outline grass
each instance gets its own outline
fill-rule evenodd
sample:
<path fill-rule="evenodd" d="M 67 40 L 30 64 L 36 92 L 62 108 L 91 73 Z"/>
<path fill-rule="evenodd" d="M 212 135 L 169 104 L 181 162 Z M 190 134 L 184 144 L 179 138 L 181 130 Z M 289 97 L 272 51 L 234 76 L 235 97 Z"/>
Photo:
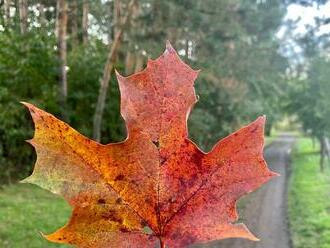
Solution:
<path fill-rule="evenodd" d="M 70 208 L 65 201 L 50 193 L 35 186 L 28 184 L 14 184 L 16 185 L 6 186 L 0 189 L 0 247 L 5 248 L 19 248 L 26 247 L 30 248 L 61 247 L 69 247 L 67 246 L 53 244 L 45 240 L 40 234 L 40 232 L 47 234 L 52 232 L 66 223 L 70 215 Z"/>
<path fill-rule="evenodd" d="M 297 144 L 294 151 L 292 159 L 292 172 L 289 187 L 289 215 L 290 227 L 293 245 L 294 248 L 330 248 L 330 171 L 327 167 L 324 173 L 320 172 L 319 165 L 319 155 L 317 149 L 319 148 L 313 148 L 312 141 L 309 139 L 303 138 L 298 140 Z"/>

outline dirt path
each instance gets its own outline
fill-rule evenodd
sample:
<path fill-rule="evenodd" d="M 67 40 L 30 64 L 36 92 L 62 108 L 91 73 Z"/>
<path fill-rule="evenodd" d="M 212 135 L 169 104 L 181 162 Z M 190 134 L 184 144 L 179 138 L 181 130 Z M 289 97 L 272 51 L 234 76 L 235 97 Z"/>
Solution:
<path fill-rule="evenodd" d="M 269 166 L 272 170 L 281 174 L 281 176 L 273 179 L 258 190 L 245 197 L 244 202 L 244 209 L 240 210 L 240 215 L 241 219 L 260 240 L 259 242 L 254 242 L 242 239 L 229 239 L 221 241 L 202 247 L 213 248 L 290 248 L 290 242 L 287 219 L 287 181 L 288 173 L 287 166 L 289 162 L 289 153 L 295 139 L 289 135 L 282 135 L 268 147 L 265 152 L 265 157 Z"/>

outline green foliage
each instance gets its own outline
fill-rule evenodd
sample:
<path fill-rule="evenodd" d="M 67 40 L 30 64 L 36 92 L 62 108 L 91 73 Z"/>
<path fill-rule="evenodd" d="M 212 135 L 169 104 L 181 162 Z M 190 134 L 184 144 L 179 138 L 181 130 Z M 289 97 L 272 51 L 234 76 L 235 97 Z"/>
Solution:
<path fill-rule="evenodd" d="M 31 35 L 24 37 L 11 33 L 3 33 L 0 37 L 0 118 L 0 180 L 10 179 L 12 175 L 23 176 L 30 171 L 30 165 L 32 158 L 32 149 L 27 146 L 23 141 L 31 136 L 32 132 L 31 125 L 28 120 L 27 115 L 19 101 L 32 101 L 41 106 L 46 107 L 56 113 L 58 108 L 55 102 L 56 94 L 56 62 L 53 51 L 51 39 L 45 39 L 40 35 Z"/>
<path fill-rule="evenodd" d="M 320 172 L 317 166 L 315 166 L 319 160 L 318 147 L 313 147 L 311 139 L 299 139 L 294 152 L 292 163 L 292 173 L 289 186 L 289 213 L 290 229 L 292 237 L 293 247 L 298 248 L 308 248 L 312 247 L 325 248 L 330 248 L 330 214 L 328 210 L 330 209 L 329 195 L 330 189 L 330 173 L 328 168 L 324 173 Z"/>
<path fill-rule="evenodd" d="M 70 124 L 84 134 L 90 137 L 92 136 L 93 120 L 93 116 L 97 99 L 100 75 L 102 75 L 108 49 L 100 40 L 92 40 L 88 47 L 80 46 L 71 51 L 68 58 L 68 64 L 69 68 L 68 75 L 68 102 L 69 108 Z M 104 123 L 102 127 L 102 143 L 108 143 L 111 141 L 120 141 L 124 139 L 125 133 L 123 121 L 120 115 L 119 110 L 120 106 L 119 91 L 118 85 L 114 73 L 110 85 L 107 104 L 105 108 Z M 120 63 L 116 65 L 117 70 L 121 70 L 122 66 Z"/>
<path fill-rule="evenodd" d="M 54 37 L 45 35 L 37 31 L 24 36 L 14 33 L 1 33 L 0 38 L 0 140 L 0 182 L 9 182 L 18 178 L 23 178 L 31 172 L 34 156 L 33 150 L 24 140 L 31 138 L 33 133 L 31 120 L 25 109 L 19 102 L 24 101 L 31 102 L 60 117 L 60 109 L 57 101 L 58 87 L 58 63 L 56 54 Z M 68 109 L 69 123 L 78 130 L 91 137 L 92 119 L 98 92 L 99 80 L 107 54 L 107 47 L 101 42 L 93 39 L 88 47 L 79 46 L 70 52 L 68 59 L 68 82 L 69 88 Z M 102 131 L 105 143 L 111 140 L 117 141 L 122 140 L 125 132 L 119 112 L 119 98 L 118 87 L 114 77 L 112 79 L 108 103 L 111 107 L 107 106 L 105 116 L 106 121 Z M 119 64 L 116 68 L 122 68 Z"/>
<path fill-rule="evenodd" d="M 311 65 L 306 78 L 302 80 L 291 82 L 291 100 L 289 106 L 290 111 L 298 115 L 299 119 L 302 123 L 304 130 L 313 136 L 319 139 L 330 135 L 330 100 L 329 96 L 330 90 L 330 85 L 329 81 L 330 77 L 330 73 L 329 69 L 330 65 L 330 61 L 323 57 L 315 57 L 310 60 Z"/>
<path fill-rule="evenodd" d="M 271 129 L 272 123 L 280 118 L 283 81 L 287 60 L 278 53 L 279 42 L 274 36 L 282 22 L 282 18 L 285 13 L 285 5 L 269 1 L 239 0 L 192 0 L 142 0 L 137 2 L 136 10 L 131 17 L 130 24 L 125 27 L 123 38 L 116 61 L 115 68 L 122 74 L 128 73 L 126 69 L 128 51 L 142 60 L 145 66 L 147 58 L 156 58 L 164 49 L 164 42 L 168 39 L 187 63 L 202 70 L 196 84 L 196 90 L 201 99 L 196 105 L 189 120 L 191 138 L 207 150 L 211 148 L 215 141 L 254 119 L 259 115 L 266 114 L 268 118 L 267 130 Z M 20 35 L 20 22 L 17 10 L 9 23 L 5 21 L 2 8 L 0 37 L 0 183 L 24 177 L 30 173 L 34 157 L 33 149 L 22 141 L 32 137 L 32 125 L 29 117 L 18 101 L 29 101 L 59 117 L 62 111 L 58 102 L 59 86 L 59 64 L 54 33 L 56 13 L 56 1 L 29 1 L 29 22 L 28 34 Z M 78 0 L 78 41 L 74 41 L 72 30 L 73 19 L 72 6 L 73 1 L 69 1 L 68 40 L 68 97 L 65 111 L 70 125 L 91 138 L 93 119 L 101 77 L 109 48 L 106 43 L 112 40 L 117 26 L 114 17 L 114 1 L 90 1 L 89 21 L 90 29 L 88 45 L 81 44 L 81 31 L 82 0 Z M 116 80 L 112 74 L 102 125 L 102 143 L 124 140 L 126 130 L 119 112 L 120 97 Z M 45 24 L 41 25 L 41 16 L 37 15 L 39 3 L 45 6 Z M 121 1 L 123 7 L 129 1 Z M 137 62 L 133 60 L 133 70 Z"/>

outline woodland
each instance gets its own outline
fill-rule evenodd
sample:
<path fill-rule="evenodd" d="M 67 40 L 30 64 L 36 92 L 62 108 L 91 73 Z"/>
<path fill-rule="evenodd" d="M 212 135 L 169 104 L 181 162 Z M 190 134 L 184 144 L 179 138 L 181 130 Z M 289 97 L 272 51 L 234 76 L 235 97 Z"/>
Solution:
<path fill-rule="evenodd" d="M 106 1 L 96 0 L 49 1 L 1 0 L 0 31 L 0 175 L 2 182 L 9 183 L 30 174 L 34 157 L 33 150 L 23 141 L 31 137 L 33 127 L 20 101 L 31 102 L 63 119 L 82 133 L 103 143 L 123 140 L 126 131 L 119 110 L 119 92 L 114 70 L 125 76 L 142 70 L 148 60 L 158 57 L 164 49 L 165 41 L 169 40 L 185 62 L 201 72 L 195 85 L 199 99 L 188 122 L 191 138 L 207 150 L 214 141 L 263 114 L 267 116 L 267 135 L 271 132 L 273 125 L 287 115 L 294 115 L 303 128 L 323 143 L 329 128 L 329 89 L 329 62 L 326 55 L 328 50 L 328 34 L 318 34 L 318 30 L 330 20 L 317 17 L 316 26 L 309 26 L 306 33 L 292 37 L 296 22 L 291 20 L 284 20 L 287 6 L 292 3 L 304 5 L 325 3 L 310 1 L 239 1 L 214 0 L 196 1 L 174 0 Z M 286 30 L 281 38 L 276 36 L 280 27 Z"/>

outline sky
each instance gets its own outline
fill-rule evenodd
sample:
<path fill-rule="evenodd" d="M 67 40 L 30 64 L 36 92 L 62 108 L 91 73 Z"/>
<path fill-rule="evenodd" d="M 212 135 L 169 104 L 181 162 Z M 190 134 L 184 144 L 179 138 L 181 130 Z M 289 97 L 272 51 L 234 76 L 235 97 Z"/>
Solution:
<path fill-rule="evenodd" d="M 291 28 L 286 25 L 282 25 L 277 32 L 276 37 L 284 41 L 281 48 L 281 52 L 291 58 L 291 62 L 301 64 L 304 60 L 302 53 L 303 51 L 301 47 L 296 43 L 294 39 L 284 38 L 287 33 L 292 37 L 296 37 L 303 36 L 307 31 L 306 26 L 316 26 L 315 17 L 324 18 L 330 18 L 330 0 L 326 4 L 317 6 L 316 2 L 311 6 L 304 6 L 297 4 L 292 4 L 287 7 L 287 13 L 284 18 L 284 22 L 287 21 L 291 21 L 295 22 L 295 28 Z M 330 24 L 326 25 L 322 25 L 320 29 L 316 34 L 317 35 L 330 34 Z"/>
<path fill-rule="evenodd" d="M 289 5 L 287 9 L 287 13 L 284 19 L 284 20 L 288 20 L 297 21 L 297 28 L 291 31 L 295 33 L 296 34 L 304 34 L 306 31 L 306 25 L 310 25 L 315 26 L 315 22 L 314 18 L 317 17 L 326 17 L 330 18 L 330 1 L 327 2 L 327 3 L 323 5 L 317 6 L 316 2 L 311 6 L 304 6 L 297 4 L 293 4 Z M 318 33 L 318 35 L 321 35 L 325 33 L 330 33 L 330 24 L 323 26 L 322 27 Z M 284 28 L 283 28 L 279 30 L 278 35 L 280 37 L 284 34 L 285 30 Z"/>

